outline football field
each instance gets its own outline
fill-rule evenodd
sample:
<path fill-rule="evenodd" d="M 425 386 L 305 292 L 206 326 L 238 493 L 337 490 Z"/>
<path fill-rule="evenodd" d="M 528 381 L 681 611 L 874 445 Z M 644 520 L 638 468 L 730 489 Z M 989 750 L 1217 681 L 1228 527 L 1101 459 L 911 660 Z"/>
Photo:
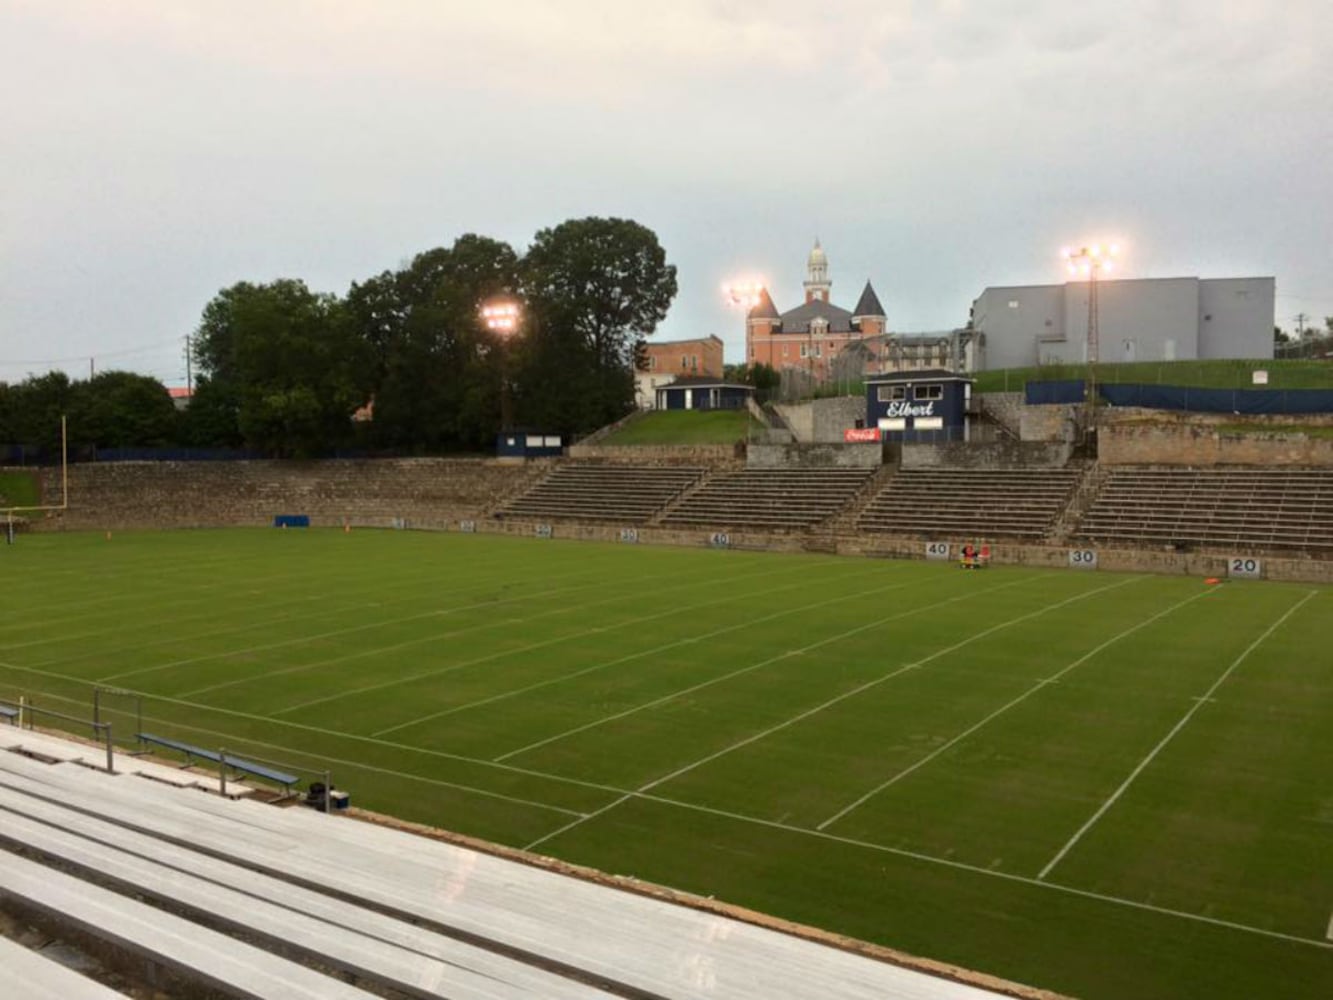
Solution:
<path fill-rule="evenodd" d="M 1333 591 L 1316 586 L 1001 567 L 965 573 L 953 565 L 411 532 L 241 530 L 26 536 L 0 551 L 0 696 L 87 717 L 96 686 L 141 692 L 146 731 L 333 773 L 356 805 L 769 912 L 774 915 L 1079 997 L 1322 998 L 1333 993 Z M 132 737 L 132 717 L 112 708 L 118 737 Z"/>

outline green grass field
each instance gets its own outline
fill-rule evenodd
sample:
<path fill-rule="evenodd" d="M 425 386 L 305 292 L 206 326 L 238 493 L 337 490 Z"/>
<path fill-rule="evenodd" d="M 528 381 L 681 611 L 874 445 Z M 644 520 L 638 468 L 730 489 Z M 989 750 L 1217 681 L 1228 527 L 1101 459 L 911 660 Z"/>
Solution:
<path fill-rule="evenodd" d="M 87 716 L 97 683 L 144 693 L 145 729 L 333 773 L 355 804 L 698 893 L 1083 998 L 1321 998 L 1333 995 L 1333 657 L 1328 648 L 1333 592 L 1308 586 L 1004 568 L 969 574 L 949 565 L 402 532 L 243 530 L 26 536 L 0 552 L 7 592 L 0 618 L 0 695 Z M 128 715 L 110 716 L 128 737 Z"/>
<path fill-rule="evenodd" d="M 598 444 L 618 446 L 672 444 L 686 445 L 707 444 L 731 444 L 745 439 L 753 421 L 747 410 L 679 410 L 649 412 L 613 432 Z"/>

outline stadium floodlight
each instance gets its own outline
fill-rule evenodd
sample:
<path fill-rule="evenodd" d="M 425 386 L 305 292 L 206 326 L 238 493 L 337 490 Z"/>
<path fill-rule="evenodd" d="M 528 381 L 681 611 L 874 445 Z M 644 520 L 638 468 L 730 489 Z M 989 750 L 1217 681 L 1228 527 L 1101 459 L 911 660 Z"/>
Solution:
<path fill-rule="evenodd" d="M 511 300 L 494 300 L 484 304 L 481 309 L 482 319 L 489 330 L 503 335 L 515 332 L 518 326 L 521 313 L 519 305 Z"/>
<path fill-rule="evenodd" d="M 743 279 L 726 283 L 721 287 L 729 305 L 743 308 L 747 312 L 757 306 L 762 300 L 766 286 L 762 279 Z"/>
<path fill-rule="evenodd" d="M 1117 241 L 1106 244 L 1094 243 L 1075 248 L 1068 247 L 1062 248 L 1061 253 L 1070 275 L 1083 277 L 1089 284 L 1087 337 L 1086 344 L 1088 379 L 1086 404 L 1087 410 L 1087 433 L 1091 434 L 1095 426 L 1097 394 L 1097 368 L 1099 353 L 1098 280 L 1100 276 L 1111 273 L 1122 248 Z"/>
<path fill-rule="evenodd" d="M 512 299 L 500 297 L 484 301 L 480 307 L 480 316 L 486 328 L 494 334 L 499 344 L 501 421 L 501 431 L 509 431 L 512 426 L 512 403 L 509 366 L 509 343 L 519 329 L 523 313 L 518 302 Z"/>

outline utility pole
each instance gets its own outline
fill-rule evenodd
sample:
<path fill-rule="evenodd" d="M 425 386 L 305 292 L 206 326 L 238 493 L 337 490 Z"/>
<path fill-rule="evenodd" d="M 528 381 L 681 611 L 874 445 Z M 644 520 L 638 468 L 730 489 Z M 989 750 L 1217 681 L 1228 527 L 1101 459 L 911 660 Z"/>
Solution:
<path fill-rule="evenodd" d="M 186 366 L 187 384 L 187 394 L 192 396 L 192 344 L 190 335 L 187 334 L 184 338 L 184 354 Z"/>
<path fill-rule="evenodd" d="M 95 360 L 92 356 L 89 359 L 89 373 L 90 381 L 95 375 Z"/>
<path fill-rule="evenodd" d="M 1302 312 L 1297 314 L 1294 318 L 1297 326 L 1298 338 L 1304 340 L 1306 329 L 1305 322 L 1311 318 L 1306 314 Z"/>

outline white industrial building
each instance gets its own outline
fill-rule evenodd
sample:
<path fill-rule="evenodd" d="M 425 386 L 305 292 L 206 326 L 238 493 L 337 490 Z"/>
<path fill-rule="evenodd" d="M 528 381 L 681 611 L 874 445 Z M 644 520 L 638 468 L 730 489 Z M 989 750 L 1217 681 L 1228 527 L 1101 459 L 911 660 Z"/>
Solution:
<path fill-rule="evenodd" d="M 1249 359 L 1273 357 L 1276 279 L 1269 277 L 1215 279 L 1186 278 L 1097 280 L 1100 362 L 1166 361 L 1222 358 Z M 977 335 L 972 346 L 974 370 L 1086 362 L 1090 283 L 1072 281 L 1065 284 L 986 288 L 972 305 L 972 327 Z"/>

